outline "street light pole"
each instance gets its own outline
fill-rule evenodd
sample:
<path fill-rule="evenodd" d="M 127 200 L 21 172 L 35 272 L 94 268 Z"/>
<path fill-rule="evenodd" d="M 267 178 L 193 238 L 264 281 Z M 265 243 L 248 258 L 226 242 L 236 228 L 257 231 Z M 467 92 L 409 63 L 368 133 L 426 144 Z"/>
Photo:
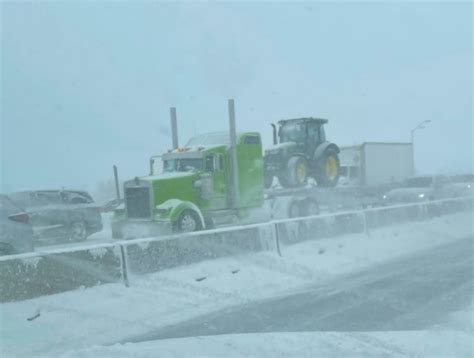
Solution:
<path fill-rule="evenodd" d="M 414 148 L 415 150 L 414 143 L 414 133 L 418 130 L 423 129 L 425 128 L 425 124 L 427 124 L 431 122 L 431 120 L 426 120 L 421 122 L 416 126 L 416 127 L 411 130 L 411 135 L 412 153 L 412 165 L 413 173 L 415 173 L 415 153 Z"/>

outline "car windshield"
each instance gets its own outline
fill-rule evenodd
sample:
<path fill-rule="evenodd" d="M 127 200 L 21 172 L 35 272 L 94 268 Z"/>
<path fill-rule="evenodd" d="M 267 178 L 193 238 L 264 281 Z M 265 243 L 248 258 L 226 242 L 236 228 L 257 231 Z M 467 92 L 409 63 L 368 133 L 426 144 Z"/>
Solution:
<path fill-rule="evenodd" d="M 407 179 L 404 183 L 404 187 L 411 188 L 424 188 L 429 187 L 431 186 L 433 182 L 433 178 L 431 177 L 416 177 L 418 178 L 413 178 Z"/>
<path fill-rule="evenodd" d="M 280 141 L 283 143 L 290 142 L 294 142 L 299 143 L 304 142 L 305 138 L 305 124 L 287 123 L 280 128 Z"/>
<path fill-rule="evenodd" d="M 163 166 L 163 172 L 167 173 L 170 172 L 190 172 L 203 170 L 203 159 L 199 158 L 193 158 L 191 159 L 179 159 L 165 160 Z"/>

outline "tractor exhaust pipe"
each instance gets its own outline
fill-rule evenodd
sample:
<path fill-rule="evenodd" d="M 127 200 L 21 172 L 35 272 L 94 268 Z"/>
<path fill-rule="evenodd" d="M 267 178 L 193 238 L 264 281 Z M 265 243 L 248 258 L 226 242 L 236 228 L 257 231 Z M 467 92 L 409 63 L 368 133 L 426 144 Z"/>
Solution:
<path fill-rule="evenodd" d="M 177 120 L 176 109 L 175 107 L 171 107 L 170 110 L 171 123 L 172 139 L 172 145 L 173 149 L 177 149 L 179 145 L 178 140 L 178 135 Z"/>
<path fill-rule="evenodd" d="M 229 124 L 230 146 L 230 171 L 231 173 L 230 178 L 231 180 L 230 184 L 231 204 L 230 202 L 232 208 L 237 209 L 239 208 L 239 178 L 238 173 L 237 150 L 237 137 L 235 117 L 235 108 L 233 99 L 229 99 L 228 102 Z"/>
<path fill-rule="evenodd" d="M 277 129 L 275 124 L 273 122 L 271 125 L 273 129 L 273 145 L 274 145 L 278 144 L 277 137 Z"/>

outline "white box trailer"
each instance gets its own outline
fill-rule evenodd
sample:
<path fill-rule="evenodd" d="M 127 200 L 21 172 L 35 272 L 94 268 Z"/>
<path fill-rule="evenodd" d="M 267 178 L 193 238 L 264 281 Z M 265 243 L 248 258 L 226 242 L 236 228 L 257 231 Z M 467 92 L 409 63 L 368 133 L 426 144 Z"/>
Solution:
<path fill-rule="evenodd" d="M 339 153 L 341 169 L 341 185 L 346 186 L 372 187 L 383 186 L 398 183 L 409 177 L 414 176 L 413 149 L 412 143 L 395 143 L 373 142 L 366 142 L 359 145 L 340 147 L 341 152 Z"/>

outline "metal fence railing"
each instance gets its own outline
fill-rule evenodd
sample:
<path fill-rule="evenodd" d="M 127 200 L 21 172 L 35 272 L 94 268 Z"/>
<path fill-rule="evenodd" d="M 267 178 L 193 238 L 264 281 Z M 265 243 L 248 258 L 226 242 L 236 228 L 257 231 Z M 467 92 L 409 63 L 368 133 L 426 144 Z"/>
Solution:
<path fill-rule="evenodd" d="M 133 278 L 140 275 L 206 260 L 267 250 L 282 255 L 286 246 L 307 240 L 315 240 L 349 234 L 362 233 L 369 235 L 376 228 L 413 221 L 420 221 L 461 211 L 473 211 L 473 197 L 468 197 L 341 212 L 331 213 L 307 217 L 278 220 L 257 224 L 233 227 L 161 237 L 141 239 L 94 245 L 89 247 L 61 249 L 27 254 L 0 257 L 0 302 L 15 301 L 107 283 L 123 281 L 126 286 L 133 284 Z"/>

